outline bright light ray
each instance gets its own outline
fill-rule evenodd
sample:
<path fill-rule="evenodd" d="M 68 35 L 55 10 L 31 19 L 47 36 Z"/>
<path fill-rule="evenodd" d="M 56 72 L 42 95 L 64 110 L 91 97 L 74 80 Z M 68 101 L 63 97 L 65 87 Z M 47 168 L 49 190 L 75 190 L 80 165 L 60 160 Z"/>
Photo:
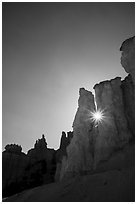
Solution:
<path fill-rule="evenodd" d="M 98 111 L 94 113 L 93 116 L 95 120 L 96 122 L 97 120 L 97 122 L 102 120 L 102 116 L 101 112 Z"/>
<path fill-rule="evenodd" d="M 93 122 L 97 125 L 97 124 L 102 123 L 105 118 L 104 111 L 102 110 L 96 110 L 98 111 L 91 112 L 91 114 L 90 118 L 92 121 Z"/>

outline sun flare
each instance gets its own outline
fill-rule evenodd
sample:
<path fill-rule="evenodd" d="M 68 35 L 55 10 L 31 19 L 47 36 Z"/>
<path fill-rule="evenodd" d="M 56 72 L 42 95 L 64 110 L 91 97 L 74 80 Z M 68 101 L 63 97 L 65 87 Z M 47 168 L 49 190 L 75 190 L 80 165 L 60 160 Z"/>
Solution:
<path fill-rule="evenodd" d="M 94 119 L 97 121 L 98 121 L 102 120 L 102 116 L 101 112 L 97 111 L 99 112 L 95 112 L 93 115 Z"/>
<path fill-rule="evenodd" d="M 91 120 L 96 123 L 99 123 L 103 121 L 104 120 L 104 116 L 103 111 L 99 110 L 96 111 L 91 113 Z"/>

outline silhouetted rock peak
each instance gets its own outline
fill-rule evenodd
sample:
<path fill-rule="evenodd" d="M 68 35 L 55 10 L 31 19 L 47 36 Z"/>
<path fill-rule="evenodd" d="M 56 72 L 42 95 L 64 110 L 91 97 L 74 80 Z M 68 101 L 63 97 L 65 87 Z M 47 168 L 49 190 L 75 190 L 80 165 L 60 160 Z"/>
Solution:
<path fill-rule="evenodd" d="M 135 37 L 130 38 L 128 39 L 123 42 L 121 48 L 120 46 L 120 51 L 122 51 L 121 59 L 121 63 L 127 73 L 129 73 L 132 77 L 133 82 L 135 82 Z"/>
<path fill-rule="evenodd" d="M 78 101 L 78 105 L 80 108 L 85 107 L 85 103 L 86 104 L 86 108 L 89 109 L 91 109 L 92 104 L 90 103 L 90 99 L 91 97 L 94 101 L 94 96 L 91 91 L 89 91 L 83 88 L 80 88 L 79 91 L 79 96 L 80 96 Z"/>
<path fill-rule="evenodd" d="M 73 132 L 69 131 L 69 133 L 68 131 L 66 136 L 66 133 L 63 131 L 62 133 L 60 145 L 59 149 L 62 149 L 60 150 L 65 149 L 66 149 L 66 148 L 70 142 L 70 140 L 71 140 L 73 136 Z"/>
<path fill-rule="evenodd" d="M 35 145 L 34 146 L 35 149 L 47 148 L 47 144 L 44 134 L 42 134 L 42 138 L 37 140 L 36 141 Z"/>
<path fill-rule="evenodd" d="M 70 142 L 73 136 L 73 131 L 69 131 L 68 133 L 67 131 L 67 137 L 69 140 Z"/>
<path fill-rule="evenodd" d="M 66 138 L 66 134 L 63 130 L 62 133 L 62 138 Z"/>
<path fill-rule="evenodd" d="M 42 135 L 42 138 L 37 140 L 33 148 L 28 151 L 27 155 L 21 152 L 22 148 L 18 145 L 12 144 L 5 147 L 6 150 L 3 152 L 2 157 L 2 162 L 3 162 L 2 166 L 3 170 L 2 173 L 3 181 L 2 179 L 3 197 L 8 196 L 21 191 L 25 189 L 33 187 L 47 183 L 53 182 L 56 168 L 55 151 L 54 149 L 48 149 L 47 147 L 47 143 L 44 135 Z"/>
<path fill-rule="evenodd" d="M 60 149 L 64 148 L 65 146 L 66 148 L 67 139 L 66 134 L 63 130 L 60 143 Z"/>
<path fill-rule="evenodd" d="M 126 39 L 125 42 L 124 40 L 120 48 L 120 51 L 123 51 L 127 49 L 128 47 L 129 50 L 132 49 L 132 48 L 135 44 L 135 36 L 132 37 L 128 38 L 130 39 Z"/>
<path fill-rule="evenodd" d="M 5 146 L 5 151 L 10 153 L 21 154 L 22 150 L 22 147 L 20 145 L 14 144 L 9 144 Z"/>

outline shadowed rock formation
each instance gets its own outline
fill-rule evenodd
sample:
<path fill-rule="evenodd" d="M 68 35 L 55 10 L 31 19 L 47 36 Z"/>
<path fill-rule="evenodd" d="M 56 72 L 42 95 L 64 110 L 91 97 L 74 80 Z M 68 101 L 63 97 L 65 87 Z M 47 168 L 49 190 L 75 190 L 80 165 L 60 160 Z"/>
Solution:
<path fill-rule="evenodd" d="M 59 149 L 56 151 L 56 162 L 59 163 L 62 161 L 63 156 L 67 155 L 66 148 L 70 143 L 71 140 L 73 136 L 73 132 L 69 131 L 68 133 L 67 131 L 67 137 L 65 132 L 62 132 L 61 140 Z"/>
<path fill-rule="evenodd" d="M 121 169 L 114 169 L 109 171 L 94 174 L 90 174 L 68 179 L 61 182 L 52 183 L 28 190 L 5 199 L 3 199 L 3 202 L 106 202 L 134 202 L 135 200 L 134 188 L 135 184 L 134 176 L 135 170 L 133 166 L 132 168 L 128 169 L 129 168 Z"/>
<path fill-rule="evenodd" d="M 9 196 L 13 194 L 17 193 L 25 189 L 31 188 L 37 186 L 53 182 L 56 178 L 60 178 L 59 177 L 57 173 L 55 177 L 55 171 L 60 173 L 60 166 L 62 159 L 63 156 L 66 155 L 66 148 L 70 143 L 71 140 L 73 136 L 73 132 L 68 132 L 66 137 L 66 132 L 62 132 L 61 142 L 60 144 L 60 148 L 57 150 L 47 148 L 47 143 L 45 138 L 42 134 L 42 138 L 37 140 L 35 144 L 34 143 L 34 148 L 30 149 L 26 155 L 22 151 L 22 147 L 18 145 L 14 144 L 7 145 L 5 146 L 5 150 L 2 154 L 2 185 L 3 197 Z M 56 171 L 57 167 L 58 171 Z"/>
<path fill-rule="evenodd" d="M 29 159 L 29 164 L 27 168 L 26 174 L 28 185 L 32 186 L 37 185 L 39 185 L 45 183 L 53 182 L 54 180 L 54 176 L 56 168 L 55 164 L 55 150 L 53 149 L 49 149 L 48 150 L 47 145 L 44 135 L 42 135 L 42 138 L 36 141 L 36 142 L 33 149 L 29 150 L 27 155 Z"/>
<path fill-rule="evenodd" d="M 129 73 L 129 74 L 122 82 L 122 86 L 121 84 L 122 89 L 124 102 L 124 106 L 126 117 L 128 122 L 129 128 L 132 133 L 133 136 L 135 136 L 135 36 L 124 41 L 121 47 L 120 46 L 120 51 L 122 51 L 121 62 L 122 65 L 127 73 Z"/>
<path fill-rule="evenodd" d="M 135 87 L 134 83 L 130 74 L 122 81 L 121 85 L 123 96 L 123 101 L 124 109 L 126 117 L 128 123 L 128 127 L 132 134 L 132 138 L 136 137 L 135 136 Z"/>
<path fill-rule="evenodd" d="M 14 144 L 10 144 L 12 145 L 8 145 L 5 147 L 5 151 L 2 154 L 2 183 L 3 197 L 11 195 L 24 189 L 23 186 L 19 185 L 23 182 L 23 176 L 25 172 L 25 168 L 27 167 L 29 161 L 27 155 L 21 152 L 22 149 L 21 146 L 16 145 Z"/>
<path fill-rule="evenodd" d="M 53 149 L 49 149 L 48 150 L 46 141 L 44 135 L 41 136 L 43 137 L 35 142 L 34 148 L 28 151 L 27 155 L 21 152 L 22 149 L 21 146 L 11 144 L 6 146 L 2 156 L 3 166 L 2 164 L 3 174 L 2 176 L 3 180 L 3 197 L 8 196 L 21 191 L 25 189 L 30 188 L 47 183 L 53 182 L 56 169 L 56 165 L 55 150 Z"/>
<path fill-rule="evenodd" d="M 90 147 L 90 141 L 92 136 L 91 132 L 93 127 L 91 121 L 90 122 L 91 112 L 95 111 L 94 96 L 91 92 L 86 90 L 82 87 L 79 92 L 80 95 L 78 103 L 78 108 L 73 124 L 73 137 L 70 144 L 67 148 L 67 157 L 63 157 L 62 165 L 61 170 L 61 177 L 63 176 L 65 172 L 74 174 L 79 172 L 80 171 L 90 170 L 91 169 L 93 164 L 92 151 Z"/>
<path fill-rule="evenodd" d="M 95 146 L 94 157 L 95 167 L 99 161 L 102 160 L 107 160 L 112 153 L 118 149 L 122 148 L 124 146 L 128 143 L 132 136 L 128 126 L 128 123 L 126 117 L 124 106 L 124 102 L 123 95 L 121 87 L 121 80 L 118 76 L 117 78 L 107 81 L 102 82 L 94 86 L 95 92 L 97 107 L 97 109 L 102 110 L 103 110 L 104 118 L 101 123 L 98 124 L 98 133 L 96 139 Z"/>
<path fill-rule="evenodd" d="M 124 67 L 125 71 L 131 75 L 133 82 L 135 82 L 135 37 L 131 37 L 133 38 L 130 38 L 124 41 L 121 46 L 120 49 L 121 52 L 122 50 L 121 63 L 123 67 Z"/>
<path fill-rule="evenodd" d="M 5 148 L 6 152 L 18 154 L 20 155 L 22 152 L 22 147 L 18 145 L 14 144 L 10 144 L 9 146 L 9 144 L 5 146 Z"/>
<path fill-rule="evenodd" d="M 124 68 L 126 72 L 130 73 L 122 82 L 120 77 L 108 81 L 104 81 L 94 86 L 95 92 L 96 105 L 97 110 L 101 110 L 103 114 L 103 120 L 96 125 L 94 121 L 89 119 L 90 112 L 94 112 L 95 108 L 94 97 L 92 93 L 85 90 L 84 88 L 80 89 L 79 106 L 75 118 L 73 125 L 73 129 L 74 135 L 69 146 L 67 148 L 67 158 L 65 155 L 63 158 L 61 167 L 60 178 L 61 179 L 74 175 L 79 174 L 83 171 L 83 172 L 91 170 L 98 171 L 100 161 L 108 161 L 117 151 L 122 150 L 126 146 L 133 140 L 134 136 L 134 116 L 135 112 L 134 103 L 134 80 L 135 58 L 135 47 L 134 45 L 135 41 L 134 37 L 124 41 L 120 49 L 122 52 L 121 63 Z"/>
<path fill-rule="evenodd" d="M 65 132 L 62 132 L 61 140 L 60 142 L 60 146 L 58 150 L 56 152 L 56 169 L 55 180 L 58 181 L 59 179 L 60 172 L 61 168 L 61 164 L 63 156 L 67 156 L 67 154 L 66 149 L 69 144 L 70 144 L 71 140 L 73 137 L 73 132 L 69 131 L 68 133 L 67 131 L 67 137 Z"/>

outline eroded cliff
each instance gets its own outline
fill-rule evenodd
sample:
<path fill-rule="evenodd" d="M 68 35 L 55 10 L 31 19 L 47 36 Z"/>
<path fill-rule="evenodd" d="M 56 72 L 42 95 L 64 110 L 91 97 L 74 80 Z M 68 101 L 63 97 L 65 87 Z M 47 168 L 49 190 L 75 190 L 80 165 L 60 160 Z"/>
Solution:
<path fill-rule="evenodd" d="M 110 80 L 104 81 L 94 86 L 95 92 L 95 100 L 94 102 L 94 97 L 92 93 L 83 89 L 85 88 L 80 89 L 80 94 L 78 104 L 79 106 L 75 118 L 73 125 L 74 136 L 73 137 L 70 144 L 67 148 L 67 156 L 63 157 L 60 175 L 60 179 L 66 178 L 67 176 L 71 176 L 86 171 L 98 171 L 100 161 L 106 161 L 113 157 L 118 150 L 124 151 L 123 150 L 130 142 L 134 140 L 134 116 L 135 112 L 134 103 L 134 83 L 135 79 L 134 75 L 135 63 L 135 48 L 134 44 L 136 39 L 133 37 L 123 42 L 120 51 L 122 51 L 121 63 L 125 70 L 129 74 L 122 82 L 120 77 Z M 95 112 L 95 101 L 96 101 L 96 111 L 102 111 L 102 118 L 96 125 L 96 121 L 89 117 L 92 115 L 90 114 Z"/>

